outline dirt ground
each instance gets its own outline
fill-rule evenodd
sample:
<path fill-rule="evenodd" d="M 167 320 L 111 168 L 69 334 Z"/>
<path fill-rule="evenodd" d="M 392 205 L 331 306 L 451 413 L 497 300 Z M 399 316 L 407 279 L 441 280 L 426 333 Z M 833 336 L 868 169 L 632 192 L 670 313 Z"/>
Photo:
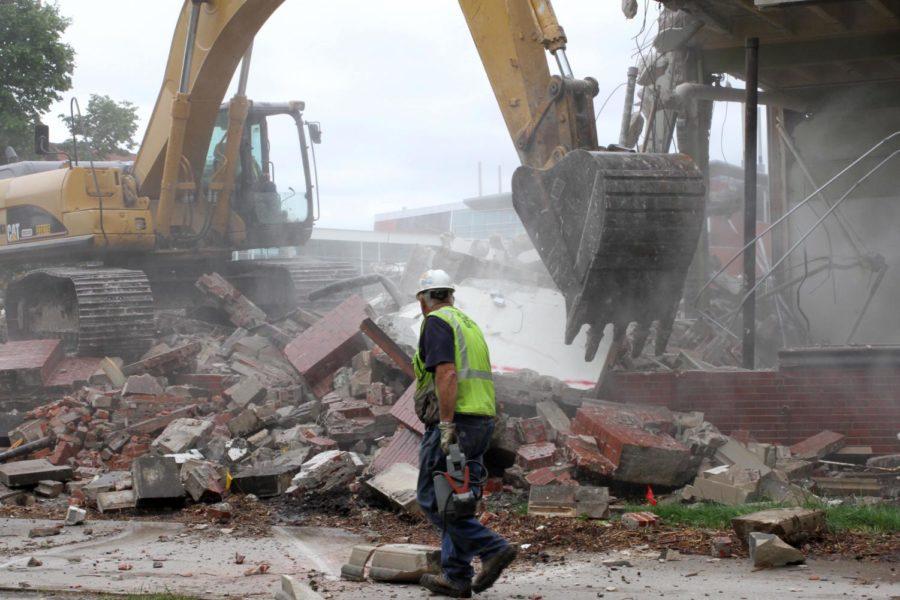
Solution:
<path fill-rule="evenodd" d="M 30 528 L 58 523 L 62 507 L 19 507 L 15 514 L 0 519 L 0 598 L 61 598 L 96 599 L 101 594 L 167 592 L 202 598 L 272 598 L 284 573 L 309 582 L 326 598 L 423 598 L 429 595 L 417 587 L 341 581 L 338 573 L 354 545 L 365 542 L 408 542 L 434 544 L 436 533 L 414 518 L 360 504 L 346 494 L 298 507 L 287 501 L 254 502 L 235 496 L 236 519 L 224 524 L 215 522 L 201 505 L 169 513 L 135 512 L 109 519 L 92 514 L 85 525 L 64 528 L 58 536 L 28 538 Z M 900 598 L 900 535 L 834 534 L 803 548 L 809 559 L 805 566 L 756 572 L 735 539 L 736 557 L 728 559 L 709 558 L 709 538 L 731 532 L 662 525 L 651 530 L 629 531 L 617 523 L 571 519 L 534 519 L 509 510 L 490 515 L 488 523 L 522 548 L 520 559 L 495 588 L 479 596 L 486 599 L 605 598 L 612 599 L 665 597 L 684 598 Z M 678 549 L 677 560 L 659 561 L 662 549 Z M 607 559 L 628 561 L 630 566 L 604 566 Z"/>

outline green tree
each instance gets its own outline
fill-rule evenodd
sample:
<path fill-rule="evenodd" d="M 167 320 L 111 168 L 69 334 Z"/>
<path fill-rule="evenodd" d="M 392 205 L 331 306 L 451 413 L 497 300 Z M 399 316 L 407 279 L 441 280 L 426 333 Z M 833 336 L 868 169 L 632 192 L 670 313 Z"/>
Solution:
<path fill-rule="evenodd" d="M 30 156 L 33 143 L 32 124 L 44 113 L 48 111 L 52 103 L 61 99 L 61 93 L 70 89 L 75 53 L 71 46 L 62 41 L 62 36 L 70 21 L 61 15 L 56 4 L 37 0 L 0 0 L 0 161 L 6 146 L 12 146 L 22 158 Z"/>
<path fill-rule="evenodd" d="M 137 106 L 127 101 L 117 102 L 108 96 L 92 94 L 86 107 L 82 112 L 80 118 L 77 112 L 74 116 L 63 114 L 59 116 L 71 133 L 74 124 L 76 134 L 83 137 L 84 143 L 79 142 L 78 148 L 80 157 L 84 152 L 90 152 L 95 159 L 102 159 L 112 154 L 126 154 L 136 146 L 134 136 L 138 128 L 137 117 Z"/>

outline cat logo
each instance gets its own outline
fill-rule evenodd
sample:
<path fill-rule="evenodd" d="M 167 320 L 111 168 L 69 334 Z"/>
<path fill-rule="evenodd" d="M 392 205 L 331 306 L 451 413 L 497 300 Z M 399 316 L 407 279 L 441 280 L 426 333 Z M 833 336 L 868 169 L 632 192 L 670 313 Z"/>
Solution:
<path fill-rule="evenodd" d="M 13 242 L 18 241 L 20 237 L 20 223 L 15 223 L 13 224 L 9 224 L 7 228 L 7 242 Z"/>

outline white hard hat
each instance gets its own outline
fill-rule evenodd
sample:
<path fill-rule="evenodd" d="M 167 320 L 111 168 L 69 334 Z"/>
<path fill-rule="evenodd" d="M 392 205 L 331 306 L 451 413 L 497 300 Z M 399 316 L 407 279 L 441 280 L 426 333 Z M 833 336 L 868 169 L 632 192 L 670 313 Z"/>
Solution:
<path fill-rule="evenodd" d="M 420 276 L 419 283 L 416 295 L 429 290 L 446 289 L 454 291 L 455 287 L 450 276 L 446 271 L 439 269 L 432 269 L 425 272 Z"/>

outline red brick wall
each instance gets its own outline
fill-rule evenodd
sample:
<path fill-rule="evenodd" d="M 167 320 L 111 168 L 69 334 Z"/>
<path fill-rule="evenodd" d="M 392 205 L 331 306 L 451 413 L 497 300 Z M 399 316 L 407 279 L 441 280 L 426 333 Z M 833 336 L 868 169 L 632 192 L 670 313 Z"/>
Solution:
<path fill-rule="evenodd" d="M 873 369 L 833 368 L 806 368 L 781 371 L 648 373 L 613 373 L 608 399 L 621 402 L 663 405 L 678 411 L 700 411 L 725 434 L 738 429 L 750 430 L 758 441 L 793 444 L 824 429 L 846 434 L 848 445 L 868 445 L 878 454 L 900 452 L 900 443 L 896 437 L 900 430 L 900 368 Z"/>

